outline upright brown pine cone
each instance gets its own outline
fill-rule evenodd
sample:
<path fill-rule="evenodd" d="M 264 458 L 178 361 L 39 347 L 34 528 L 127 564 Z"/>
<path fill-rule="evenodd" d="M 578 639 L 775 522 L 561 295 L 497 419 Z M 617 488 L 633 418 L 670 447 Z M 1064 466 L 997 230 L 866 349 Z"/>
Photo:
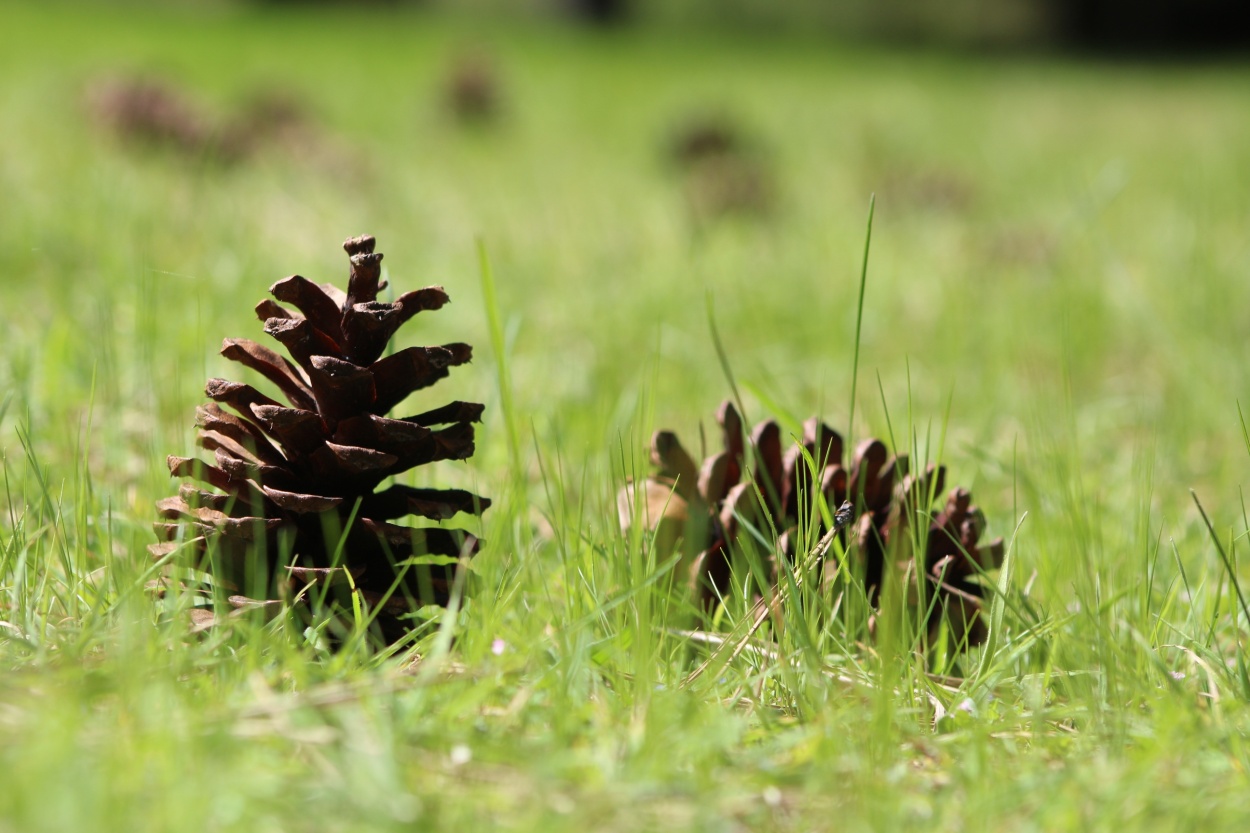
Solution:
<path fill-rule="evenodd" d="M 474 428 L 484 409 L 480 403 L 455 402 L 398 420 L 383 416 L 406 397 L 449 376 L 449 368 L 471 361 L 471 346 L 462 343 L 408 348 L 382 356 L 395 330 L 419 312 L 437 310 L 450 300 L 441 286 L 405 292 L 392 303 L 379 302 L 381 253 L 374 253 L 374 237 L 362 236 L 345 241 L 351 265 L 347 292 L 294 275 L 272 285 L 271 295 L 299 310 L 298 314 L 268 299 L 255 307 L 266 333 L 281 343 L 295 363 L 250 339 L 225 339 L 221 354 L 263 375 L 289 403 L 284 405 L 247 384 L 211 378 L 205 388 L 211 402 L 197 408 L 197 444 L 214 454 L 215 466 L 193 458 L 170 456 L 171 475 L 193 479 L 211 490 L 184 483 L 177 496 L 159 501 L 156 531 L 162 542 L 149 548 L 158 559 L 185 545 L 217 583 L 239 594 L 230 599 L 239 608 L 320 582 L 353 589 L 369 604 L 384 605 L 379 621 L 392 639 L 405 629 L 401 618 L 416 605 L 447 602 L 454 559 L 474 553 L 479 541 L 458 529 L 401 526 L 390 521 L 413 515 L 441 522 L 461 512 L 480 514 L 491 501 L 463 490 L 443 490 L 394 484 L 377 491 L 383 480 L 417 466 L 441 460 L 464 460 L 474 453 Z"/>
<path fill-rule="evenodd" d="M 778 552 L 793 559 L 799 518 L 813 518 L 812 502 L 818 490 L 831 510 L 850 500 L 857 516 L 851 551 L 858 560 L 870 603 L 877 604 L 888 563 L 900 564 L 905 576 L 912 561 L 910 524 L 923 515 L 932 518 L 924 538 L 925 591 L 910 593 L 924 616 L 932 640 L 946 621 L 954 643 L 978 644 L 986 635 L 980 613 L 983 589 L 974 576 L 999 567 L 1003 554 L 1001 538 L 979 546 L 985 520 L 964 489 L 952 490 L 942 511 L 931 513 L 932 502 L 943 490 L 945 468 L 929 465 L 922 474 L 909 474 L 907 455 L 890 455 L 884 443 L 873 438 L 859 444 L 849 471 L 842 466 L 843 438 L 816 418 L 806 421 L 802 441 L 783 453 L 780 427 L 773 419 L 761 422 L 747 435 L 734 404 L 725 400 L 716 414 L 722 430 L 722 449 L 698 465 L 671 431 L 658 431 L 652 438 L 651 459 L 657 471 L 643 480 L 626 486 L 617 497 L 622 528 L 628 530 L 637 516 L 665 549 L 677 546 L 679 538 L 694 556 L 688 566 L 692 586 L 706 608 L 730 590 L 731 548 L 736 545 L 744 521 L 766 534 L 770 528 L 779 533 Z M 807 457 L 815 461 L 821 482 L 814 485 Z M 748 473 L 748 443 L 754 469 Z M 816 533 L 825 533 L 823 523 L 817 523 Z"/>

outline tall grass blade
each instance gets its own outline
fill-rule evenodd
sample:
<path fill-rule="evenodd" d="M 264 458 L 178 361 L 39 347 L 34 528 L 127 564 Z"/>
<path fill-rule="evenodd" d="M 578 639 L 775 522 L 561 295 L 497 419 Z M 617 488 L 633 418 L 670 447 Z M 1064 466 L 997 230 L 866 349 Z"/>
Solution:
<path fill-rule="evenodd" d="M 1198 509 L 1211 538 L 1220 556 L 1242 611 L 1250 623 L 1250 607 L 1248 607 L 1235 572 L 1235 567 L 1216 533 L 1210 520 L 1195 491 L 1191 488 L 1190 493 Z M 1240 633 L 1239 628 L 1234 631 Z"/>
<path fill-rule="evenodd" d="M 1009 591 L 1015 562 L 1015 547 L 1020 530 L 1027 517 L 1026 512 L 1016 525 L 1004 556 L 990 610 L 990 624 L 985 642 L 982 647 L 982 651 L 976 677 L 978 686 L 987 686 L 990 671 L 1001 639 L 1007 603 L 1007 595 Z"/>
<path fill-rule="evenodd" d="M 509 372 L 506 341 L 493 271 L 484 242 L 479 239 L 477 244 L 483 299 L 486 308 L 491 344 L 497 362 L 500 399 L 511 465 L 515 477 L 521 475 L 519 436 L 515 415 Z"/>
<path fill-rule="evenodd" d="M 875 210 L 875 193 L 870 196 L 870 201 L 861 268 L 860 282 L 857 305 L 856 325 L 848 426 L 846 437 L 849 448 L 854 448 L 853 433 L 860 351 L 862 336 L 862 323 L 873 221 Z"/>
<path fill-rule="evenodd" d="M 749 430 L 750 422 L 729 361 L 728 355 L 716 324 L 712 293 L 709 291 L 706 296 L 706 310 L 710 332 L 721 368 L 730 387 L 735 403 L 742 418 L 744 430 Z"/>

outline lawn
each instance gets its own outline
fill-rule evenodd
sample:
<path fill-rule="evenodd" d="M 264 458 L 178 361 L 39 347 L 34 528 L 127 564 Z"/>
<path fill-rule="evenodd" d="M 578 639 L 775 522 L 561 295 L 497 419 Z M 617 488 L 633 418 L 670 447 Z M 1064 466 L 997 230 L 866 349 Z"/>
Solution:
<path fill-rule="evenodd" d="M 815 37 L 636 29 L 607 33 L 407 11 L 126 10 L 52 3 L 0 11 L 0 310 L 0 436 L 4 481 L 0 548 L 0 831 L 73 830 L 1105 830 L 1250 829 L 1250 678 L 1244 661 L 1247 438 L 1238 409 L 1250 408 L 1250 236 L 1250 65 L 1113 63 L 1038 55 L 967 55 L 832 43 Z M 191 635 L 182 598 L 151 593 L 154 502 L 176 492 L 164 456 L 191 454 L 205 378 L 241 376 L 217 351 L 223 337 L 265 338 L 251 308 L 285 275 L 345 282 L 344 237 L 374 233 L 395 292 L 440 283 L 453 303 L 401 330 L 400 345 L 470 342 L 475 357 L 414 408 L 462 398 L 487 405 L 472 460 L 418 468 L 405 482 L 473 489 L 491 497 L 464 602 L 398 653 L 312 642 L 288 619 L 249 619 Z M 907 627 L 866 632 L 794 609 L 731 661 L 689 631 L 733 633 L 744 599 L 729 600 L 718 622 L 698 622 L 663 554 L 618 527 L 615 492 L 645 472 L 650 433 L 670 427 L 693 449 L 735 384 L 751 421 L 775 415 L 787 436 L 814 413 L 856 441 L 874 435 L 946 464 L 1010 546 L 989 643 L 956 658 L 921 651 Z M 302 130 L 239 155 L 137 144 L 100 123 L 99 89 L 133 75 L 162 78 L 219 123 L 261 96 L 295 102 Z M 726 214 L 670 156 L 682 129 L 715 118 L 740 136 L 767 197 Z M 495 118 L 466 125 L 446 107 L 448 78 L 467 55 L 493 68 L 500 104 Z M 859 323 L 861 278 L 873 194 L 871 241 Z"/>

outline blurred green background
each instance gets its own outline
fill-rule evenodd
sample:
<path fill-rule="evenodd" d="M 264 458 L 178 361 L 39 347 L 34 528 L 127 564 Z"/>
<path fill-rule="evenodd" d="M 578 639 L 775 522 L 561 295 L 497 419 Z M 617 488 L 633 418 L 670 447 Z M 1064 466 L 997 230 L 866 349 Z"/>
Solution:
<path fill-rule="evenodd" d="M 377 234 L 399 283 L 444 282 L 456 303 L 419 338 L 462 338 L 478 345 L 478 364 L 457 378 L 466 396 L 494 396 L 478 285 L 477 240 L 495 261 L 524 412 L 602 453 L 618 434 L 645 438 L 651 426 L 633 424 L 640 395 L 653 402 L 657 421 L 687 430 L 727 392 L 710 342 L 705 305 L 710 295 L 736 371 L 776 408 L 845 420 L 858 274 L 869 195 L 877 194 L 877 223 L 864 324 L 862 414 L 882 433 L 886 406 L 940 422 L 948 407 L 953 438 L 1002 460 L 1027 426 L 1072 420 L 1094 432 L 1087 454 L 1110 454 L 1162 426 L 1174 426 L 1165 460 L 1182 484 L 1228 475 L 1237 392 L 1246 388 L 1241 353 L 1247 162 L 1246 68 L 1227 60 L 1185 65 L 846 44 L 819 34 L 629 26 L 600 31 L 519 16 L 452 14 L 420 6 L 123 8 L 59 5 L 9 8 L 0 65 L 5 117 L 2 163 L 9 387 L 33 416 L 59 426 L 95 392 L 96 411 L 128 415 L 94 429 L 111 432 L 96 452 L 148 480 L 134 511 L 161 485 L 160 455 L 189 444 L 189 415 L 204 374 L 226 372 L 213 350 L 219 336 L 255 334 L 249 307 L 272 281 L 296 270 L 324 280 L 340 271 L 339 239 L 365 230 Z M 174 139 L 127 125 L 123 91 L 144 84 L 163 86 L 194 138 Z M 675 148 L 699 130 L 732 134 L 730 162 L 691 163 Z M 485 86 L 488 114 L 463 113 L 464 84 Z M 503 461 L 490 439 L 480 445 L 489 462 Z"/>
<path fill-rule="evenodd" d="M 953 0 L 943 3 L 908 0 L 409 0 L 407 2 L 441 9 L 515 15 L 560 16 L 595 24 L 632 24 L 784 31 L 816 30 L 837 38 L 888 39 L 964 46 L 993 47 L 1055 45 L 1107 51 L 1196 52 L 1212 49 L 1245 49 L 1250 40 L 1250 14 L 1237 0 Z M 333 0 L 253 0 L 278 5 L 309 5 Z M 399 5 L 406 0 L 374 0 L 383 5 Z"/>

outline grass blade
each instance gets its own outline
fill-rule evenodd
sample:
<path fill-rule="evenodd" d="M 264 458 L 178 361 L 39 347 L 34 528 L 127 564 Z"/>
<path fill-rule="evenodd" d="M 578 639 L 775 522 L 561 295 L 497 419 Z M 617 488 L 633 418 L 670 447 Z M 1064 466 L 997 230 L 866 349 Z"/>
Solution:
<path fill-rule="evenodd" d="M 853 448 L 853 431 L 862 330 L 862 323 L 873 221 L 875 210 L 875 193 L 870 196 L 870 200 L 862 263 L 858 298 L 850 401 L 847 434 L 846 433 L 848 447 Z"/>

